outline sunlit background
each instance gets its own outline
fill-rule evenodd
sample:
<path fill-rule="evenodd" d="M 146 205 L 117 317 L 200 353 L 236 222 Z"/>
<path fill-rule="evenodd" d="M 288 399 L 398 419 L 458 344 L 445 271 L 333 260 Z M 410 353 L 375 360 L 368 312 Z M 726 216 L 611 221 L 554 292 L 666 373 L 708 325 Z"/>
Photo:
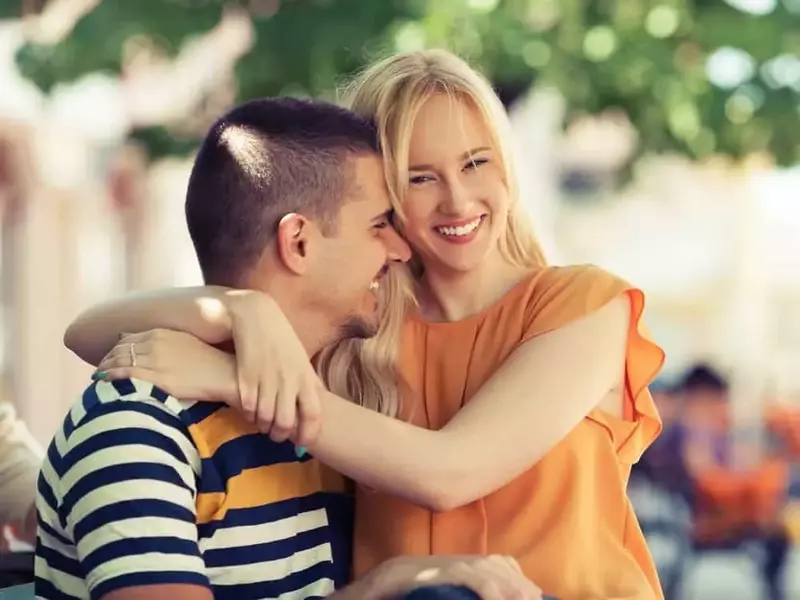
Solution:
<path fill-rule="evenodd" d="M 240 0 L 0 0 L 0 182 L 2 311 L 0 357 L 3 401 L 13 402 L 38 440 L 45 445 L 92 370 L 62 348 L 63 329 L 81 309 L 127 290 L 201 283 L 183 218 L 184 191 L 195 147 L 209 124 L 235 102 L 264 95 L 308 95 L 333 99 L 347 77 L 379 55 L 428 47 L 448 47 L 470 60 L 490 77 L 513 118 L 524 199 L 553 263 L 593 262 L 626 277 L 648 292 L 647 324 L 669 355 L 662 382 L 681 415 L 690 397 L 673 387 L 695 363 L 709 363 L 728 381 L 724 419 L 731 432 L 758 430 L 760 442 L 724 466 L 737 481 L 756 480 L 765 464 L 781 463 L 783 471 L 766 523 L 730 533 L 724 547 L 687 553 L 673 598 L 768 598 L 763 542 L 779 530 L 791 541 L 780 577 L 782 597 L 800 599 L 800 523 L 794 498 L 800 484 L 800 0 Z M 673 565 L 680 527 L 650 544 L 661 564 Z M 680 520 L 680 509 L 669 503 L 656 509 Z M 689 507 L 687 533 L 691 544 L 694 509 Z M 656 484 L 642 502 L 660 498 Z"/>

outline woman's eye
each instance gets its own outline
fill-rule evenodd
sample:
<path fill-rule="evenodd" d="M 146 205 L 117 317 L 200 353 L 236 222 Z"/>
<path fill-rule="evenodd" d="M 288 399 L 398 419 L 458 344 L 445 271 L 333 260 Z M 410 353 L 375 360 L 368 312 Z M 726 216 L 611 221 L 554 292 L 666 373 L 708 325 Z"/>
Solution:
<path fill-rule="evenodd" d="M 476 169 L 481 166 L 489 162 L 488 158 L 476 158 L 467 162 L 464 168 L 467 169 Z"/>
<path fill-rule="evenodd" d="M 417 185 L 432 181 L 432 178 L 426 175 L 418 175 L 410 177 L 409 182 L 412 185 Z"/>

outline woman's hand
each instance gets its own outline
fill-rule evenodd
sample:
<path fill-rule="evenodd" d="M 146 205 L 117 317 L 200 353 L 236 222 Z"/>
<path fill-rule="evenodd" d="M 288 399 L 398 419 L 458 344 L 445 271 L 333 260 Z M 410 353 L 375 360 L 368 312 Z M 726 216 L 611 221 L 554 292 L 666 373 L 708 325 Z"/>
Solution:
<path fill-rule="evenodd" d="M 296 334 L 292 326 L 275 301 L 269 295 L 252 291 L 231 291 L 226 296 L 225 304 L 231 319 L 231 330 L 237 358 L 237 380 L 240 400 L 239 409 L 275 441 L 282 441 L 292 436 L 298 446 L 305 446 L 316 440 L 321 424 L 321 410 L 317 387 L 321 384 L 310 362 L 308 354 Z"/>
<path fill-rule="evenodd" d="M 95 379 L 112 380 L 136 378 L 152 383 L 178 399 L 223 402 L 237 405 L 239 394 L 236 379 L 236 365 L 234 357 L 186 333 L 160 329 L 142 333 L 122 335 L 116 346 L 102 359 L 95 374 Z"/>
<path fill-rule="evenodd" d="M 155 330 L 138 334 L 123 335 L 119 342 L 99 364 L 98 373 L 106 372 L 110 379 L 137 377 L 151 382 L 178 398 L 205 401 L 222 401 L 239 410 L 275 441 L 280 442 L 292 437 L 296 444 L 303 447 L 314 442 L 320 428 L 320 408 L 317 387 L 320 383 L 305 351 L 291 325 L 275 302 L 267 295 L 253 291 L 228 291 L 224 297 L 225 309 L 230 319 L 231 333 L 236 353 L 234 358 L 188 334 L 167 330 Z"/>

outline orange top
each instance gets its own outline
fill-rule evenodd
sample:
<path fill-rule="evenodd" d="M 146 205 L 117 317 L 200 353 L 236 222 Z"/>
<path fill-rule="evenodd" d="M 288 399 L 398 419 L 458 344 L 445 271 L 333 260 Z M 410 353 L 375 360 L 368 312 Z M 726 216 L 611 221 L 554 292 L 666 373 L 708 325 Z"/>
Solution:
<path fill-rule="evenodd" d="M 398 498 L 357 487 L 354 574 L 359 577 L 385 560 L 398 555 L 504 554 L 516 557 L 527 576 L 548 594 L 566 600 L 663 599 L 654 565 L 625 492 L 631 466 L 660 432 L 661 423 L 647 386 L 661 368 L 664 358 L 663 350 L 643 337 L 639 327 L 644 305 L 643 293 L 595 266 L 545 267 L 520 283 L 494 305 L 459 322 L 424 322 L 413 315 L 405 325 L 401 356 L 402 373 L 410 389 L 404 404 L 409 422 L 431 429 L 441 429 L 491 376 L 520 343 L 563 326 L 602 307 L 620 294 L 627 294 L 632 306 L 627 348 L 624 420 L 595 409 L 540 461 L 521 476 L 485 498 L 448 512 L 436 513 Z"/>

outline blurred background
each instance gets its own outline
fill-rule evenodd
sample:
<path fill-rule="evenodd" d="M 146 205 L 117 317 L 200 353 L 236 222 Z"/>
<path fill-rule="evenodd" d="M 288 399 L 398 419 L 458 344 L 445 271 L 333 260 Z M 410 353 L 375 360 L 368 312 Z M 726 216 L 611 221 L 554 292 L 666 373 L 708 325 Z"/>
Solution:
<path fill-rule="evenodd" d="M 194 151 L 207 126 L 236 102 L 260 96 L 291 95 L 337 99 L 337 90 L 358 68 L 387 53 L 446 46 L 470 60 L 492 80 L 514 123 L 524 199 L 552 263 L 593 262 L 627 278 L 648 292 L 648 325 L 669 356 L 663 376 L 654 388 L 665 420 L 665 433 L 634 472 L 630 493 L 660 568 L 668 598 L 800 598 L 800 0 L 24 0 L 0 0 L 0 401 L 13 404 L 38 443 L 45 446 L 92 371 L 62 347 L 65 326 L 82 308 L 129 290 L 202 282 L 183 220 L 184 191 Z"/>

